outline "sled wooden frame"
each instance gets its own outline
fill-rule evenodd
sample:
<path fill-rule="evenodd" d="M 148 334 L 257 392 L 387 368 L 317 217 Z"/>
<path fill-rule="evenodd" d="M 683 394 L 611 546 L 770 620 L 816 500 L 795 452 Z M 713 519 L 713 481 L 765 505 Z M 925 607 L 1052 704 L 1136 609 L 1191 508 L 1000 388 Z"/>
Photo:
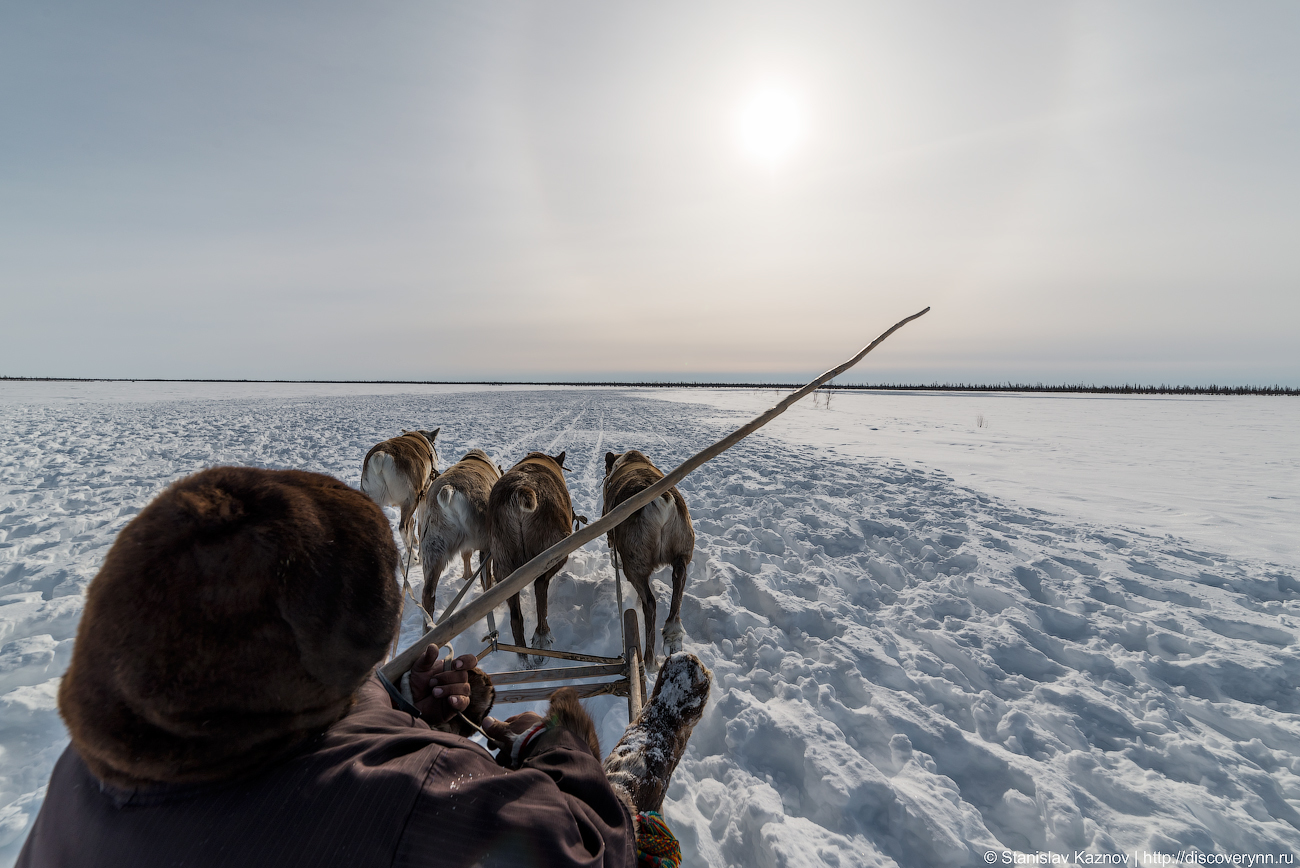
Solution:
<path fill-rule="evenodd" d="M 698 468 L 786 411 L 790 406 L 854 365 L 901 327 L 931 311 L 928 307 L 897 322 L 849 360 L 827 371 L 739 429 L 690 458 L 649 487 L 629 498 L 602 518 L 569 535 L 512 572 L 461 609 L 442 616 L 432 629 L 382 667 L 385 677 L 397 684 L 429 644 L 444 645 L 582 546 L 612 530 Z M 624 651 L 619 658 L 601 658 L 573 653 L 525 649 L 499 643 L 495 632 L 483 637 L 491 643 L 479 657 L 496 650 L 514 650 L 540 656 L 594 663 L 622 676 L 618 681 L 575 687 L 581 696 L 612 694 L 628 696 L 630 720 L 635 720 L 644 701 L 644 664 L 641 657 L 635 607 L 622 612 Z M 493 685 L 537 681 L 574 680 L 609 677 L 591 670 L 595 667 L 560 667 L 551 669 L 523 670 L 492 675 Z M 548 698 L 558 687 L 498 691 L 496 702 L 538 701 Z M 615 577 L 620 611 L 622 607 L 621 578 L 616 564 Z"/>
<path fill-rule="evenodd" d="M 620 657 L 612 658 L 561 651 L 533 649 L 499 642 L 494 634 L 484 637 L 490 644 L 478 655 L 480 659 L 497 650 L 593 664 L 507 671 L 491 674 L 492 683 L 496 688 L 495 702 L 499 704 L 542 701 L 547 700 L 560 686 L 571 686 L 581 698 L 606 695 L 627 697 L 630 722 L 638 717 L 646 699 L 644 665 L 639 645 L 638 615 L 635 609 L 625 609 L 621 621 L 624 649 Z M 508 690 L 498 689 L 505 685 L 562 681 L 584 681 L 589 683 L 520 688 Z"/>
<path fill-rule="evenodd" d="M 645 685 L 644 662 L 639 645 L 638 615 L 635 609 L 624 610 L 621 622 L 623 653 L 618 657 L 606 657 L 570 652 L 535 649 L 500 642 L 492 613 L 488 612 L 489 632 L 482 640 L 490 643 L 476 656 L 480 661 L 489 654 L 498 651 L 514 652 L 596 665 L 517 670 L 494 673 L 490 676 L 494 687 L 538 682 L 583 681 L 603 679 L 593 683 L 530 687 L 496 691 L 495 704 L 545 701 L 561 686 L 570 686 L 583 698 L 602 695 L 624 696 L 628 700 L 629 720 L 635 720 L 645 702 Z M 491 559 L 487 556 L 436 621 L 439 625 L 450 617 Z M 618 609 L 622 610 L 621 580 L 616 572 Z"/>

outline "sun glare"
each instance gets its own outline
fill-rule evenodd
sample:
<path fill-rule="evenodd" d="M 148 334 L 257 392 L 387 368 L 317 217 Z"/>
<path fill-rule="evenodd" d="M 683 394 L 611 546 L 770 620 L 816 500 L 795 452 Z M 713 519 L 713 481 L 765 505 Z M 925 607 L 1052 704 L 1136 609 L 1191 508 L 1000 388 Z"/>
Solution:
<path fill-rule="evenodd" d="M 788 88 L 774 85 L 759 89 L 746 100 L 737 115 L 737 136 L 742 149 L 748 157 L 770 168 L 775 168 L 790 156 L 801 141 L 804 131 L 804 114 L 798 96 Z"/>

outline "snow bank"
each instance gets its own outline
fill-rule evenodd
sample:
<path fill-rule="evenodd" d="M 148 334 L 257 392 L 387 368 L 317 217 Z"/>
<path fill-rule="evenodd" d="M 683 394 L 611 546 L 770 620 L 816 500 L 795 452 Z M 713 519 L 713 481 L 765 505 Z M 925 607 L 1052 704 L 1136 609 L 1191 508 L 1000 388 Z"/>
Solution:
<path fill-rule="evenodd" d="M 801 403 L 763 429 L 767 436 L 820 447 L 826 457 L 888 458 L 943 470 L 964 485 L 1029 506 L 1088 521 L 1177 535 L 1221 553 L 1300 564 L 1300 449 L 1296 449 L 1300 418 L 1300 400 L 1263 396 L 1184 396 L 939 392 L 850 392 L 831 392 L 828 410 L 822 393 Z M 775 404 L 784 393 L 752 390 L 663 389 L 643 391 L 647 397 L 700 404 L 753 416 Z"/>
<path fill-rule="evenodd" d="M 686 643 L 715 673 L 714 695 L 669 791 L 666 812 L 691 865 L 976 865 L 992 850 L 1114 853 L 1136 849 L 1276 853 L 1300 850 L 1299 590 L 1294 567 L 1222 552 L 1193 534 L 1171 537 L 1085 498 L 1087 507 L 1063 517 L 1033 506 L 1047 482 L 1022 480 L 1021 456 L 1040 471 L 1051 466 L 1044 449 L 984 450 L 995 486 L 967 486 L 925 464 L 869 456 L 881 426 L 865 400 L 853 407 L 836 395 L 830 409 L 796 408 L 794 425 L 752 438 L 692 475 L 681 487 L 696 520 L 697 548 L 683 608 Z M 604 451 L 641 448 L 662 466 L 674 465 L 751 415 L 722 392 L 711 406 L 620 390 L 425 390 L 408 395 L 284 388 L 256 397 L 195 398 L 193 393 L 119 395 L 110 384 L 48 402 L 25 384 L 0 395 L 0 862 L 14 859 L 66 737 L 54 707 L 58 676 L 67 665 L 84 589 L 117 531 L 167 482 L 208 465 L 238 463 L 322 470 L 356 484 L 364 451 L 399 428 L 438 426 L 444 466 L 474 446 L 509 464 L 531 449 L 567 450 L 576 510 L 598 516 Z M 617 654 L 618 624 L 608 554 L 594 544 L 574 555 L 551 587 L 551 621 L 557 648 Z M 1261 438 L 1250 445 L 1260 492 L 1294 460 L 1284 443 Z M 624 701 L 603 696 L 589 702 L 607 749 L 627 722 Z M 1188 402 L 1181 449 L 1212 455 L 1218 430 L 1195 424 L 1204 409 Z M 1131 408 L 1098 430 L 1098 437 L 1141 440 L 1148 420 Z M 1268 512 L 1267 494 L 1252 504 L 1248 479 L 1218 492 L 1229 510 Z M 1112 450 L 1074 429 L 1076 474 Z M 1061 402 L 1044 399 L 1024 412 L 1047 433 Z M 479 632 L 468 631 L 456 642 L 458 651 L 478 650 Z M 461 584 L 449 575 L 440 586 L 439 607 Z M 938 454 L 934 439 L 917 433 L 918 453 Z M 418 635 L 418 617 L 407 611 L 404 638 Z M 667 570 L 654 581 L 666 614 Z M 818 418 L 836 429 L 834 441 L 815 433 Z M 490 669 L 514 668 L 505 654 L 487 660 Z M 1115 496 L 1151 500 L 1140 487 Z M 909 405 L 896 395 L 894 419 Z"/>

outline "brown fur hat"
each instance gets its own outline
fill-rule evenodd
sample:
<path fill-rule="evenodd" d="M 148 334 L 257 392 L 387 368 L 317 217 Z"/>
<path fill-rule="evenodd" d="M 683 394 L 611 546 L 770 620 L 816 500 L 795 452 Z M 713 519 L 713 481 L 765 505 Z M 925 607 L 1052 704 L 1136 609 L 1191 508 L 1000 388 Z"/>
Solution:
<path fill-rule="evenodd" d="M 166 489 L 120 532 L 88 590 L 71 663 L 60 687 L 59 707 L 76 749 L 97 777 L 117 785 L 220 780 L 251 772 L 332 723 L 347 711 L 353 694 L 393 641 L 401 610 L 401 595 L 394 578 L 399 558 L 386 517 L 368 497 L 328 476 L 294 470 L 218 467 L 186 477 Z"/>

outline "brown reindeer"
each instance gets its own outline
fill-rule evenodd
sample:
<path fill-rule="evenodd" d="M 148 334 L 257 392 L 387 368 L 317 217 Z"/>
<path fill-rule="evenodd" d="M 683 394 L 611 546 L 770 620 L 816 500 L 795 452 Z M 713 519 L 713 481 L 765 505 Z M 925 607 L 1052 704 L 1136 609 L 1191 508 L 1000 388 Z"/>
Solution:
<path fill-rule="evenodd" d="M 570 496 L 563 475 L 564 452 L 552 457 L 540 452 L 531 452 L 501 477 L 492 488 L 488 504 L 488 524 L 493 575 L 502 579 L 554 544 L 572 533 L 574 517 Z M 550 580 L 565 564 L 567 557 L 535 581 L 533 585 L 536 603 L 537 625 L 530 648 L 549 650 L 553 642 L 547 620 L 547 596 Z M 525 646 L 524 623 L 519 593 L 509 598 L 511 625 L 516 645 Z M 545 658 L 520 654 L 522 665 L 530 669 L 541 664 Z"/>
<path fill-rule="evenodd" d="M 386 440 L 372 447 L 365 456 L 360 485 L 361 490 L 380 506 L 394 506 L 400 509 L 399 529 L 408 554 L 415 550 L 416 527 L 413 520 L 416 508 L 430 481 L 437 474 L 437 456 L 434 441 L 441 428 L 436 428 L 431 431 L 404 431 L 400 436 Z"/>
<path fill-rule="evenodd" d="M 420 549 L 424 580 L 422 604 L 426 612 L 433 616 L 437 586 L 444 568 L 458 555 L 462 556 L 466 582 L 471 578 L 471 553 L 477 549 L 482 564 L 489 551 L 487 524 L 487 515 L 489 496 L 495 483 L 502 477 L 500 470 L 481 449 L 473 449 L 433 482 L 420 510 L 423 516 L 420 522 Z M 489 586 L 486 569 L 482 579 L 484 590 Z"/>
<path fill-rule="evenodd" d="M 670 654 L 681 651 L 683 632 L 680 620 L 680 608 L 686 580 L 687 568 L 692 558 L 695 540 L 689 509 L 675 486 L 664 493 L 607 534 L 609 549 L 641 600 L 645 635 L 644 655 L 648 670 L 657 668 L 654 633 L 656 618 L 656 603 L 650 584 L 650 575 L 661 566 L 672 565 L 672 595 L 668 617 L 663 630 L 665 651 Z M 623 502 L 662 479 L 664 475 L 642 452 L 631 450 L 622 454 L 606 453 L 603 516 Z"/>

